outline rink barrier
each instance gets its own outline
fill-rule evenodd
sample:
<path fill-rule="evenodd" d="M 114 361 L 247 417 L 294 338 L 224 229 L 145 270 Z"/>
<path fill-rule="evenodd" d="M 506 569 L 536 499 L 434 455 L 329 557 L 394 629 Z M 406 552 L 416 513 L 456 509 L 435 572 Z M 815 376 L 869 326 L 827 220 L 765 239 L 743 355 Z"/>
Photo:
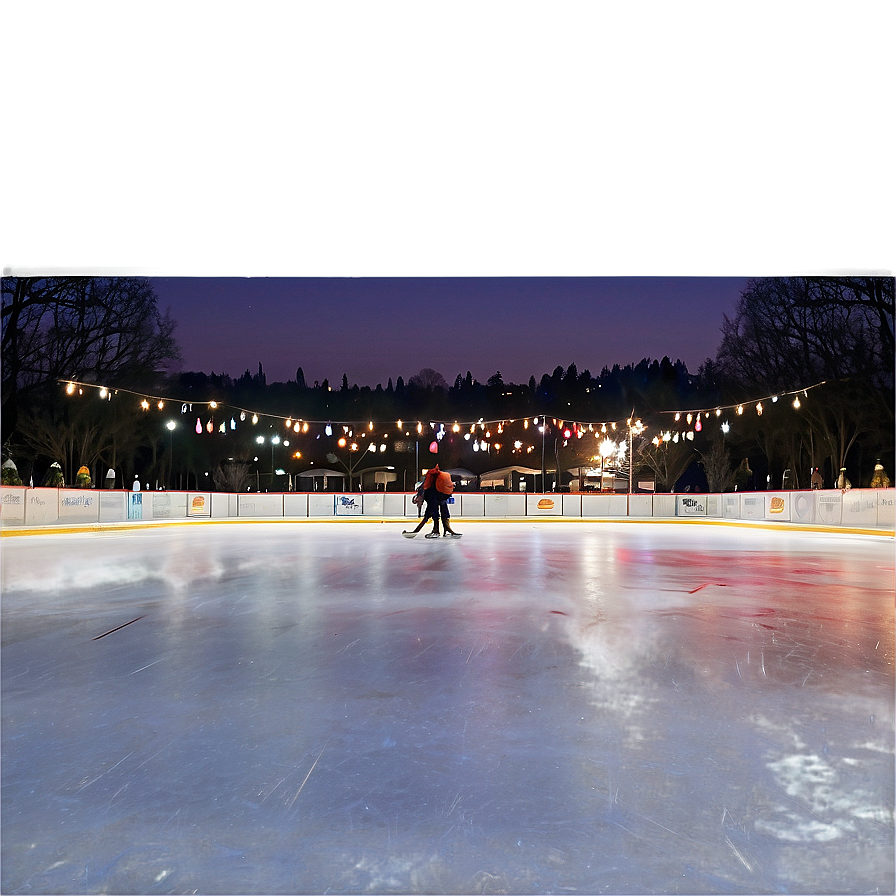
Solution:
<path fill-rule="evenodd" d="M 492 520 L 530 518 L 583 519 L 676 519 L 778 522 L 815 526 L 894 530 L 894 489 L 871 489 L 749 492 L 695 494 L 457 493 L 450 512 L 454 518 Z M 368 492 L 350 493 L 228 493 L 62 489 L 3 486 L 0 519 L 4 527 L 29 527 L 145 521 L 196 519 L 386 519 L 417 518 L 419 509 L 412 502 L 413 493 Z"/>

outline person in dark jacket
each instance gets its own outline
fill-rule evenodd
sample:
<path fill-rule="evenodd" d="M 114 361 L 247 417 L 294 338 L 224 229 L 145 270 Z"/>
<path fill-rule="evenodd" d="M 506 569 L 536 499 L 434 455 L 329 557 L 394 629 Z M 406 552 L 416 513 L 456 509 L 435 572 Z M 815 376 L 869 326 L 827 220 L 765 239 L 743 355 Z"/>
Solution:
<path fill-rule="evenodd" d="M 458 538 L 462 535 L 454 531 L 450 524 L 450 514 L 448 508 L 448 499 L 454 491 L 454 485 L 449 474 L 440 470 L 437 463 L 427 473 L 423 482 L 423 492 L 426 505 L 426 513 L 418 526 L 410 532 L 402 532 L 407 537 L 412 537 L 418 533 L 428 519 L 433 519 L 433 530 L 424 537 L 429 538 L 440 538 L 439 525 L 440 517 L 445 537 Z"/>

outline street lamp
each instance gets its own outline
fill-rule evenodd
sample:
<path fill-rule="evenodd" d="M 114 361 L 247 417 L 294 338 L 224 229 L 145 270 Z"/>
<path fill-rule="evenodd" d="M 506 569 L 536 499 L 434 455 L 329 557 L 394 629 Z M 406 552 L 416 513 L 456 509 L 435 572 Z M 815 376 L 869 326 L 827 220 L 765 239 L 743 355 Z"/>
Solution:
<path fill-rule="evenodd" d="M 169 455 L 171 468 L 169 474 L 169 488 L 173 488 L 173 432 L 177 425 L 177 424 L 174 420 L 170 420 L 165 424 L 169 432 Z"/>
<path fill-rule="evenodd" d="M 280 444 L 281 438 L 277 435 L 273 435 L 270 440 L 271 444 L 271 491 L 273 491 L 274 479 L 274 445 Z"/>

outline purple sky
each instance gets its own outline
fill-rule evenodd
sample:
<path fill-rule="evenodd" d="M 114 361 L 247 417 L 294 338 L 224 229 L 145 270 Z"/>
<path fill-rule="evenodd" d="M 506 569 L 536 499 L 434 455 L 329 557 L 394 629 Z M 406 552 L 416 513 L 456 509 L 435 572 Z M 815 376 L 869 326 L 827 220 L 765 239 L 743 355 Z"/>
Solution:
<path fill-rule="evenodd" d="M 254 374 L 262 363 L 268 383 L 293 379 L 300 365 L 309 384 L 326 379 L 336 388 L 346 373 L 350 384 L 375 386 L 402 376 L 406 381 L 425 366 L 439 371 L 451 385 L 457 375 L 469 372 L 482 383 L 499 370 L 505 382 L 524 383 L 572 363 L 597 375 L 605 365 L 638 363 L 643 357 L 681 359 L 692 373 L 718 349 L 724 315 L 731 317 L 747 278 L 634 277 L 626 278 L 153 278 L 160 310 L 171 309 L 184 359 L 183 369 L 240 376 L 247 369 Z"/>

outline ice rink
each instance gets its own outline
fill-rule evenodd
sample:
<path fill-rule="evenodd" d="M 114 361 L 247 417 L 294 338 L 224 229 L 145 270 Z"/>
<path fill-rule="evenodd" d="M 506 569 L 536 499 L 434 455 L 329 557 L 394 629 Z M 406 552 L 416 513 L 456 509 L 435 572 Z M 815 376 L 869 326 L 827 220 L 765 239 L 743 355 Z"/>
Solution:
<path fill-rule="evenodd" d="M 457 523 L 462 540 L 403 539 L 401 522 L 207 523 L 2 538 L 2 893 L 894 893 L 894 540 L 890 537 L 689 523 L 539 521 Z"/>

